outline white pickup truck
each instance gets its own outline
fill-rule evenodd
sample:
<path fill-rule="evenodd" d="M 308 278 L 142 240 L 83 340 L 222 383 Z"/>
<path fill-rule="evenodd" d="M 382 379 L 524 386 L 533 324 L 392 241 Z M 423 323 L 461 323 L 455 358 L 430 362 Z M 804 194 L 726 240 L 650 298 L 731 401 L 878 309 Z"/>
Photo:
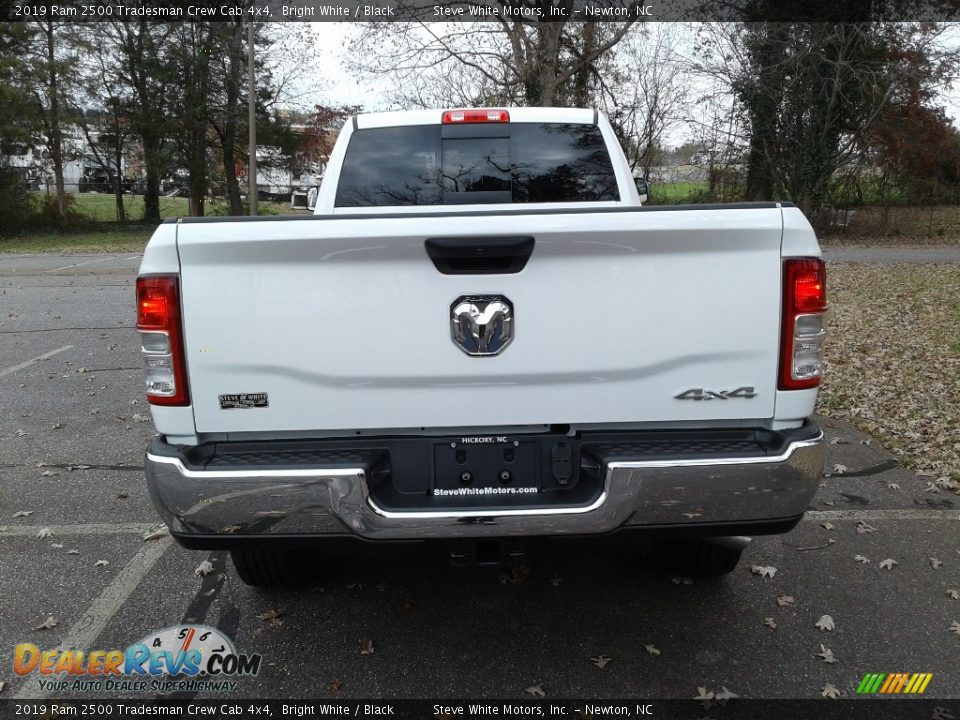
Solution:
<path fill-rule="evenodd" d="M 820 376 L 826 305 L 824 266 L 813 230 L 799 210 L 787 203 L 642 207 L 629 167 L 607 118 L 591 109 L 509 108 L 364 114 L 350 119 L 338 136 L 312 217 L 179 219 L 160 225 L 146 248 L 136 289 L 147 395 L 158 434 L 146 452 L 146 476 L 153 502 L 175 538 L 188 549 L 229 548 L 241 579 L 255 586 L 307 581 L 318 564 L 311 554 L 333 536 L 378 541 L 445 539 L 484 554 L 505 539 L 631 531 L 648 533 L 677 573 L 718 575 L 734 569 L 749 536 L 785 532 L 799 522 L 818 485 L 823 459 L 822 433 L 811 420 Z"/>

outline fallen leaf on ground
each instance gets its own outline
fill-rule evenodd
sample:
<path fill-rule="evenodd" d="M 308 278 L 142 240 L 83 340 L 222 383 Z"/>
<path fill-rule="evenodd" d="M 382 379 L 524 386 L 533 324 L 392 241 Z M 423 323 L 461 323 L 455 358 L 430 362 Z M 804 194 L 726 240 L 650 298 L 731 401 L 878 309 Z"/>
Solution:
<path fill-rule="evenodd" d="M 777 604 L 781 607 L 792 606 L 794 603 L 794 597 L 792 596 L 783 595 L 776 598 Z"/>
<path fill-rule="evenodd" d="M 706 689 L 706 687 L 697 687 L 698 693 L 693 699 L 701 702 L 704 708 L 708 709 L 713 703 L 715 696 L 713 692 Z"/>
<path fill-rule="evenodd" d="M 856 528 L 857 534 L 863 534 L 877 531 L 876 528 L 862 521 L 858 521 Z"/>
<path fill-rule="evenodd" d="M 840 692 L 832 683 L 828 683 L 822 688 L 821 695 L 831 699 L 835 699 L 840 696 Z"/>
<path fill-rule="evenodd" d="M 831 649 L 824 646 L 826 645 L 820 644 L 821 652 L 816 655 L 822 658 L 825 663 L 832 664 L 839 662 L 835 657 Z"/>
<path fill-rule="evenodd" d="M 343 686 L 343 681 L 339 679 L 334 679 L 330 684 L 330 689 L 335 692 L 340 690 Z"/>
<path fill-rule="evenodd" d="M 835 527 L 832 523 L 828 522 L 823 522 L 825 523 L 821 523 L 821 527 L 822 527 L 826 530 L 831 531 L 835 529 Z"/>
<path fill-rule="evenodd" d="M 4 689 L 7 683 L 0 681 L 0 691 L 1 693 Z"/>
<path fill-rule="evenodd" d="M 262 613 L 257 616 L 261 621 L 270 621 L 275 620 L 284 614 L 285 610 L 283 609 L 271 609 Z"/>
<path fill-rule="evenodd" d="M 41 473 L 42 478 L 43 477 L 48 477 L 58 475 L 58 473 L 53 471 L 47 470 Z"/>
<path fill-rule="evenodd" d="M 153 541 L 169 535 L 169 530 L 166 524 L 161 524 L 161 525 L 144 533 L 142 537 L 143 541 Z"/>
<path fill-rule="evenodd" d="M 777 629 L 777 625 L 773 617 L 768 617 L 763 620 L 763 624 L 773 629 Z"/>
<path fill-rule="evenodd" d="M 777 572 L 777 568 L 772 566 L 761 566 L 755 565 L 751 567 L 751 573 L 759 576 L 763 578 L 773 578 Z"/>
<path fill-rule="evenodd" d="M 894 490 L 900 490 L 900 485 L 897 483 L 889 483 L 887 488 Z"/>
<path fill-rule="evenodd" d="M 35 630 L 52 629 L 56 627 L 59 623 L 59 621 L 51 615 L 48 615 L 46 619 L 39 625 L 33 629 Z"/>
<path fill-rule="evenodd" d="M 195 576 L 200 577 L 204 577 L 210 575 L 214 569 L 212 563 L 207 560 L 203 560 L 199 565 L 194 572 Z"/>
<path fill-rule="evenodd" d="M 892 570 L 895 565 L 899 564 L 898 561 L 891 558 L 888 558 L 883 560 L 879 563 L 879 567 L 883 569 Z"/>
<path fill-rule="evenodd" d="M 106 560 L 97 560 L 95 563 L 95 567 L 104 567 L 108 565 L 110 563 Z"/>
<path fill-rule="evenodd" d="M 41 528 L 37 534 L 37 538 L 41 539 L 49 537 L 52 535 L 52 531 L 48 528 Z"/>
<path fill-rule="evenodd" d="M 613 659 L 608 656 L 604 655 L 598 655 L 600 656 L 590 658 L 594 665 L 600 669 L 604 669 L 607 664 Z"/>
<path fill-rule="evenodd" d="M 948 589 L 946 592 L 947 595 L 953 599 L 960 600 L 960 590 L 954 589 Z"/>
<path fill-rule="evenodd" d="M 661 651 L 653 644 L 647 644 L 643 646 L 648 653 L 648 654 L 653 655 L 660 655 Z"/>
<path fill-rule="evenodd" d="M 374 645 L 372 640 L 360 640 L 360 655 L 370 655 L 375 652 Z"/>
<path fill-rule="evenodd" d="M 950 631 L 956 633 L 956 634 L 960 634 L 960 622 L 956 621 L 953 621 L 950 627 Z"/>
<path fill-rule="evenodd" d="M 868 558 L 862 555 L 859 554 L 854 556 L 854 560 L 861 563 L 869 563 L 870 561 Z"/>
<path fill-rule="evenodd" d="M 23 517 L 27 517 L 33 514 L 34 511 L 18 511 L 13 514 L 13 518 Z"/>
<path fill-rule="evenodd" d="M 945 708 L 941 706 L 937 706 L 933 708 L 931 720 L 956 720 L 956 716 L 954 715 Z"/>
<path fill-rule="evenodd" d="M 933 569 L 938 570 L 942 566 L 943 562 L 936 558 L 930 558 L 929 561 Z"/>
<path fill-rule="evenodd" d="M 847 472 L 848 468 L 847 466 L 840 464 L 835 464 L 832 469 L 833 472 L 841 475 Z"/>
<path fill-rule="evenodd" d="M 738 695 L 728 689 L 724 686 L 722 686 L 720 691 L 715 694 L 715 698 L 721 705 L 726 703 L 729 700 L 739 697 Z"/>
<path fill-rule="evenodd" d="M 534 697 L 538 697 L 542 698 L 545 697 L 545 693 L 540 685 L 535 685 L 525 689 L 525 692 Z"/>
<path fill-rule="evenodd" d="M 65 546 L 61 543 L 53 543 L 52 542 L 51 547 L 57 549 L 61 549 Z"/>
<path fill-rule="evenodd" d="M 814 624 L 817 628 L 823 631 L 832 631 L 835 627 L 835 623 L 833 619 L 830 615 L 824 615 Z"/>

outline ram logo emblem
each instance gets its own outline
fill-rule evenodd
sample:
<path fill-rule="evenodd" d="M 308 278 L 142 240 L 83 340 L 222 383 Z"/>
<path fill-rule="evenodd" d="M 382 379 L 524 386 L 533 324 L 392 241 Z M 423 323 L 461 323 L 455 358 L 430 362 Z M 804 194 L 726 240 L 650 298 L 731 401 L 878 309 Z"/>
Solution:
<path fill-rule="evenodd" d="M 715 391 L 698 388 L 689 389 L 675 396 L 674 399 L 685 400 L 693 400 L 700 401 L 718 399 L 726 400 L 733 398 L 741 398 L 750 399 L 757 395 L 753 386 L 745 386 L 732 390 L 727 390 Z"/>
<path fill-rule="evenodd" d="M 451 336 L 455 344 L 464 352 L 472 356 L 493 356 L 503 351 L 513 339 L 514 331 L 514 318 L 513 305 L 506 297 L 498 295 L 473 295 L 459 297 L 451 306 Z"/>

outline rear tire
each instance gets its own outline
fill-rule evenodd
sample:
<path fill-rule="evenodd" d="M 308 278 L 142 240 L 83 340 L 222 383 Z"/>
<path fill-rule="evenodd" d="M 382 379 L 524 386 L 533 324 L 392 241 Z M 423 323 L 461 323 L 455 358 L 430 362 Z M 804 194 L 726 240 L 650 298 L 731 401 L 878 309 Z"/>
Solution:
<path fill-rule="evenodd" d="M 271 548 L 251 548 L 249 549 L 230 550 L 231 558 L 238 575 L 245 584 L 256 587 L 293 587 L 307 584 L 317 577 L 316 557 L 306 552 Z"/>
<path fill-rule="evenodd" d="M 656 552 L 662 569 L 673 574 L 699 578 L 714 577 L 728 574 L 736 568 L 742 555 L 744 547 L 732 547 L 705 539 L 696 538 L 667 541 L 657 543 Z"/>

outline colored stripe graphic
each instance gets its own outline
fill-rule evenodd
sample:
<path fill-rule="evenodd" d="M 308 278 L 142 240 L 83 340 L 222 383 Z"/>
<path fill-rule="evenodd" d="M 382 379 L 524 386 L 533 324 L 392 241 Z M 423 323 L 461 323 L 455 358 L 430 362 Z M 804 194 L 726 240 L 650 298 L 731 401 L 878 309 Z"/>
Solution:
<path fill-rule="evenodd" d="M 922 694 L 933 677 L 933 673 L 867 673 L 862 679 L 856 689 L 856 694 Z"/>

